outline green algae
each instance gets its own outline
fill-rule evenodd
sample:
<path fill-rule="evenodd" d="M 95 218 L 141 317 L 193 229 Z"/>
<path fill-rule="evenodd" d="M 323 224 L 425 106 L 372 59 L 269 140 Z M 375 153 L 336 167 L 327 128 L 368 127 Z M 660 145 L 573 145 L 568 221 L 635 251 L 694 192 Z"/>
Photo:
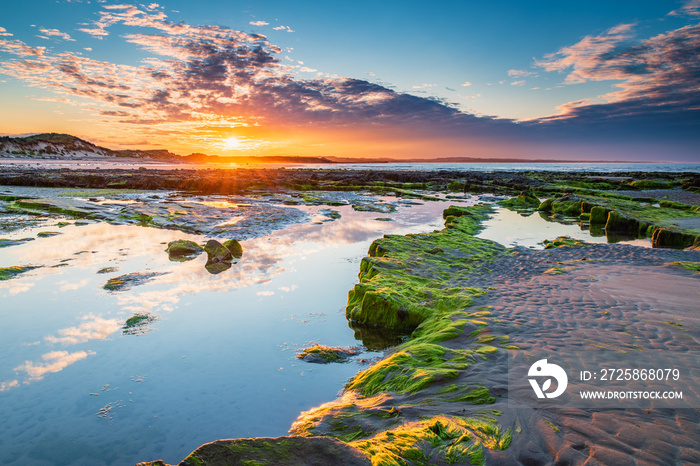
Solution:
<path fill-rule="evenodd" d="M 374 466 L 385 466 L 434 463 L 441 460 L 450 464 L 461 463 L 467 461 L 471 464 L 484 465 L 483 447 L 498 450 L 506 449 L 512 440 L 512 430 L 503 431 L 491 422 L 470 418 L 451 416 L 437 416 L 428 420 L 407 423 L 394 429 L 382 432 L 369 439 L 359 440 L 349 443 L 367 454 Z"/>
<path fill-rule="evenodd" d="M 568 236 L 561 236 L 551 241 L 546 240 L 542 243 L 545 245 L 545 249 L 549 249 L 561 247 L 586 247 L 591 245 L 581 240 L 572 238 Z"/>
<path fill-rule="evenodd" d="M 510 199 L 504 200 L 499 202 L 500 205 L 507 208 L 511 210 L 525 210 L 538 209 L 541 203 L 540 199 L 531 191 L 522 191 L 518 196 Z"/>
<path fill-rule="evenodd" d="M 233 257 L 238 259 L 242 257 L 243 249 L 241 245 L 238 241 L 234 239 L 229 239 L 231 240 L 226 240 L 223 244 L 224 247 L 228 249 Z"/>
<path fill-rule="evenodd" d="M 351 348 L 346 348 L 332 347 L 321 345 L 314 345 L 304 349 L 297 354 L 297 358 L 308 362 L 327 363 L 335 363 L 348 361 L 349 357 L 359 354 L 359 349 L 355 347 Z"/>
<path fill-rule="evenodd" d="M 359 282 L 349 294 L 346 315 L 352 322 L 396 329 L 414 329 L 432 315 L 466 308 L 473 302 L 473 298 L 485 294 L 484 290 L 451 285 L 452 279 L 482 266 L 484 262 L 505 253 L 505 249 L 496 243 L 472 236 L 479 231 L 481 222 L 493 208 L 482 204 L 474 207 L 450 207 L 443 212 L 447 227 L 440 232 L 402 236 L 388 235 L 374 242 L 369 248 L 369 256 L 363 259 L 360 267 Z"/>
<path fill-rule="evenodd" d="M 678 261 L 669 263 L 665 264 L 667 265 L 672 265 L 689 270 L 695 271 L 699 273 L 700 273 L 700 262 L 684 261 Z"/>
<path fill-rule="evenodd" d="M 0 268 L 0 281 L 9 280 L 16 277 L 21 274 L 34 269 L 39 268 L 35 266 L 11 266 L 9 267 L 4 267 Z"/>
<path fill-rule="evenodd" d="M 181 262 L 187 261 L 192 259 L 204 251 L 203 247 L 193 241 L 185 240 L 178 240 L 171 242 L 169 242 L 166 251 L 168 253 L 170 261 Z"/>
<path fill-rule="evenodd" d="M 132 273 L 123 275 L 109 279 L 102 289 L 112 292 L 128 290 L 135 286 L 138 286 L 149 282 L 156 277 L 167 274 L 165 273 L 151 272 L 153 273 Z"/>

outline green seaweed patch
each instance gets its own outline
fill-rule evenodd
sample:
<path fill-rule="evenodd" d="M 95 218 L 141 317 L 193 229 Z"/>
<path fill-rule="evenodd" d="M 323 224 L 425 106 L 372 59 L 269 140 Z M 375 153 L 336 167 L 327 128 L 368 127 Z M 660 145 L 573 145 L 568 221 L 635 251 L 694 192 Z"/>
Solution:
<path fill-rule="evenodd" d="M 590 246 L 590 244 L 580 240 L 572 238 L 569 236 L 561 236 L 552 241 L 546 240 L 543 242 L 545 249 L 549 249 L 561 247 L 586 247 Z"/>
<path fill-rule="evenodd" d="M 303 349 L 301 352 L 297 354 L 297 358 L 307 362 L 324 364 L 331 363 L 346 362 L 352 356 L 360 354 L 361 350 L 357 347 L 342 348 L 338 347 L 332 347 L 321 345 L 316 345 Z"/>
<path fill-rule="evenodd" d="M 493 208 L 484 204 L 471 207 L 450 207 L 444 211 L 446 228 L 441 231 L 427 234 L 388 235 L 374 242 L 369 248 L 369 256 L 363 259 L 360 266 L 359 283 L 349 292 L 346 316 L 354 323 L 386 327 L 401 330 L 413 330 L 432 315 L 466 308 L 473 303 L 473 298 L 484 294 L 486 290 L 450 285 L 453 280 L 483 267 L 484 263 L 506 253 L 505 248 L 497 243 L 473 236 L 481 229 L 480 223 Z"/>
<path fill-rule="evenodd" d="M 386 222 L 390 222 L 395 221 L 391 218 L 387 217 L 377 217 L 372 220 Z"/>
<path fill-rule="evenodd" d="M 117 267 L 111 266 L 113 267 L 104 267 L 98 270 L 97 273 L 98 274 L 103 274 L 112 273 L 118 271 L 118 267 Z"/>
<path fill-rule="evenodd" d="M 102 289 L 113 292 L 120 291 L 125 291 L 137 286 L 142 285 L 151 281 L 155 278 L 162 275 L 166 275 L 167 273 L 152 272 L 150 273 L 139 273 L 137 272 L 123 275 L 109 279 Z"/>
<path fill-rule="evenodd" d="M 0 239 L 0 248 L 14 246 L 22 244 L 26 242 L 34 240 L 34 238 L 26 238 L 17 240 L 11 239 L 7 239 L 4 238 Z"/>
<path fill-rule="evenodd" d="M 677 261 L 673 262 L 665 263 L 665 265 L 671 265 L 694 271 L 700 273 L 700 262 L 684 261 Z"/>
<path fill-rule="evenodd" d="M 145 333 L 148 331 L 148 325 L 155 321 L 157 319 L 155 317 L 149 314 L 135 314 L 127 319 L 123 327 L 122 328 L 123 332 L 122 333 L 126 335 L 137 335 Z"/>
<path fill-rule="evenodd" d="M 352 204 L 353 210 L 361 212 L 392 213 L 396 211 L 396 206 L 393 204 L 386 204 L 378 202 L 371 203 L 369 202 L 364 202 L 362 203 L 356 203 Z"/>
<path fill-rule="evenodd" d="M 540 199 L 531 191 L 522 191 L 518 196 L 508 199 L 500 201 L 499 202 L 500 205 L 509 209 L 518 211 L 521 210 L 528 210 L 537 209 L 541 204 Z"/>
<path fill-rule="evenodd" d="M 39 232 L 37 235 L 37 237 L 42 238 L 46 238 L 60 235 L 62 233 L 58 232 L 46 231 L 44 232 Z"/>
<path fill-rule="evenodd" d="M 0 281 L 8 280 L 16 277 L 21 274 L 34 269 L 39 268 L 38 266 L 12 266 L 8 267 L 4 267 L 0 268 Z"/>
<path fill-rule="evenodd" d="M 384 431 L 369 439 L 358 440 L 349 443 L 366 453 L 373 465 L 402 466 L 409 464 L 422 464 L 444 462 L 449 464 L 468 463 L 477 465 L 486 464 L 483 452 L 484 447 L 494 450 L 505 450 L 512 440 L 512 428 L 504 431 L 494 422 L 472 418 L 440 415 L 426 420 L 406 423 L 392 430 Z"/>
<path fill-rule="evenodd" d="M 396 352 L 356 375 L 345 387 L 349 390 L 358 390 L 364 397 L 372 396 L 382 392 L 392 392 L 400 394 L 412 394 L 425 389 L 433 384 L 457 378 L 460 370 L 464 370 L 475 361 L 473 354 L 470 350 L 453 350 L 437 344 L 409 342 L 398 347 Z"/>
<path fill-rule="evenodd" d="M 175 240 L 177 241 L 169 242 L 166 251 L 168 253 L 170 261 L 179 262 L 187 261 L 193 259 L 204 251 L 203 247 L 193 241 L 185 240 Z"/>

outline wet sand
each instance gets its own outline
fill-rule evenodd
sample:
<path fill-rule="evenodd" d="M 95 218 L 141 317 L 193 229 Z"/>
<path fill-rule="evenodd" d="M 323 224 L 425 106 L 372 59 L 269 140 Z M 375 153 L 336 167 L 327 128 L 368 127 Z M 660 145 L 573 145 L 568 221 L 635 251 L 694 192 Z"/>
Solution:
<path fill-rule="evenodd" d="M 475 279 L 496 288 L 474 305 L 493 305 L 493 313 L 502 323 L 493 325 L 494 332 L 509 335 L 511 343 L 524 351 L 545 351 L 566 361 L 567 354 L 573 351 L 590 350 L 636 351 L 665 350 L 681 352 L 700 351 L 700 274 L 664 263 L 682 260 L 700 261 L 699 252 L 643 249 L 625 245 L 601 244 L 583 248 L 563 248 L 535 252 L 523 250 L 490 266 L 492 273 Z M 697 409 L 563 409 L 559 410 L 509 409 L 502 398 L 492 407 L 503 411 L 502 424 L 516 423 L 522 426 L 523 434 L 515 435 L 509 448 L 503 451 L 488 450 L 487 464 L 648 464 L 697 464 L 700 460 L 700 414 Z M 493 388 L 504 388 L 502 375 L 508 371 L 506 358 L 500 358 L 479 373 L 479 378 L 490 380 Z M 552 275 L 543 272 L 556 265 L 573 267 L 567 273 Z M 700 391 L 700 378 L 688 382 L 687 390 Z M 545 420 L 560 429 L 557 433 Z"/>

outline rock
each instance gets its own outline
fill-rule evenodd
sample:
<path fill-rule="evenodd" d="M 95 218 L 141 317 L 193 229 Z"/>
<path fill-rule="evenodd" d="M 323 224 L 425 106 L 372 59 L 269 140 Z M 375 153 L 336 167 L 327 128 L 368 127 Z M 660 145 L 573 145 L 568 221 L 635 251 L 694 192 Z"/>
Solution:
<path fill-rule="evenodd" d="M 242 247 L 238 241 L 234 239 L 224 241 L 223 246 L 225 247 L 230 251 L 233 257 L 238 259 L 242 257 L 243 251 Z"/>
<path fill-rule="evenodd" d="M 335 362 L 346 362 L 350 356 L 351 357 L 361 353 L 360 349 L 356 347 L 345 348 L 322 346 L 324 345 L 315 345 L 304 349 L 299 353 L 297 354 L 297 358 L 312 363 L 325 364 Z"/>
<path fill-rule="evenodd" d="M 167 274 L 169 272 L 162 273 L 153 272 L 149 273 L 132 273 L 123 275 L 109 279 L 103 287 L 105 290 L 113 292 L 120 291 L 125 291 L 137 286 L 142 285 L 150 281 L 156 277 Z"/>
<path fill-rule="evenodd" d="M 537 211 L 549 212 L 553 209 L 552 208 L 553 199 L 547 199 L 541 203 L 538 207 Z"/>
<path fill-rule="evenodd" d="M 202 253 L 204 249 L 198 244 L 192 241 L 186 240 L 176 240 L 175 241 L 168 243 L 167 253 L 168 252 L 170 261 L 182 262 L 190 260 Z"/>
<path fill-rule="evenodd" d="M 191 465 L 214 466 L 220 466 L 252 464 L 259 465 L 311 466 L 322 465 L 366 466 L 371 464 L 369 460 L 361 450 L 337 439 L 329 437 L 311 437 L 290 436 L 286 437 L 219 440 L 203 445 L 198 448 L 180 463 L 180 466 Z M 166 466 L 162 459 L 152 462 L 140 463 L 136 466 Z"/>
<path fill-rule="evenodd" d="M 526 190 L 519 193 L 519 195 L 515 198 L 508 199 L 500 202 L 502 206 L 512 209 L 523 209 L 538 208 L 541 204 L 539 199 L 532 191 Z"/>
<path fill-rule="evenodd" d="M 231 268 L 232 266 L 231 262 L 226 261 L 224 262 L 209 262 L 205 265 L 205 269 L 210 273 L 215 275 L 223 272 Z"/>
<path fill-rule="evenodd" d="M 229 262 L 233 260 L 233 256 L 230 250 L 225 246 L 216 240 L 213 239 L 208 241 L 204 247 L 204 251 L 207 253 L 208 257 L 207 264 L 222 262 Z"/>
<path fill-rule="evenodd" d="M 27 238 L 18 240 L 1 238 L 3 239 L 0 239 L 0 248 L 12 246 L 22 244 L 26 242 L 34 240 L 34 238 Z"/>
<path fill-rule="evenodd" d="M 652 235 L 652 247 L 657 248 L 686 248 L 692 246 L 696 243 L 697 239 L 694 235 L 675 231 L 664 228 L 657 228 Z"/>
<path fill-rule="evenodd" d="M 599 224 L 604 225 L 607 221 L 607 217 L 610 210 L 600 206 L 593 206 L 590 212 L 590 224 Z"/>
<path fill-rule="evenodd" d="M 608 218 L 605 227 L 606 232 L 610 232 L 623 233 L 636 236 L 641 228 L 639 222 L 635 219 L 627 217 L 615 211 L 612 211 L 608 214 Z"/>

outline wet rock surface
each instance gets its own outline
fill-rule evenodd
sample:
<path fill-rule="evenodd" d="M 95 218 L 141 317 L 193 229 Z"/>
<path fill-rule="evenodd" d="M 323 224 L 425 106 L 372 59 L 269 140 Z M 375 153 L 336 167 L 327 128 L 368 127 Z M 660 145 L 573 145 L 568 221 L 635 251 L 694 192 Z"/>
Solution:
<path fill-rule="evenodd" d="M 360 450 L 336 439 L 328 437 L 315 437 L 311 438 L 295 437 L 280 437 L 276 438 L 265 438 L 221 440 L 201 446 L 178 465 L 187 466 L 195 464 L 205 466 L 263 465 L 310 466 L 333 465 L 356 466 L 370 466 L 370 462 Z M 163 461 L 140 463 L 136 466 L 166 466 Z"/>

